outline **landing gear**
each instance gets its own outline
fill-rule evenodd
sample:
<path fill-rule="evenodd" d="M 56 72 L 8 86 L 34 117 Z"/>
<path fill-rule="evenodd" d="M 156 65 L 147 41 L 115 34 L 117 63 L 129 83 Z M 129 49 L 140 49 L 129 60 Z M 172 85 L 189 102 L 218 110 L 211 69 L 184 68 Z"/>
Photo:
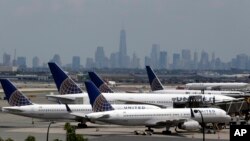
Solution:
<path fill-rule="evenodd" d="M 161 134 L 170 135 L 171 134 L 171 130 L 170 132 L 169 127 L 166 127 L 166 130 L 161 132 L 163 133 Z"/>
<path fill-rule="evenodd" d="M 153 134 L 154 130 L 150 128 L 152 127 L 147 127 L 149 128 L 144 131 L 147 132 L 152 132 Z"/>
<path fill-rule="evenodd" d="M 88 126 L 87 127 L 86 123 L 79 123 L 77 127 L 80 128 L 87 128 Z"/>

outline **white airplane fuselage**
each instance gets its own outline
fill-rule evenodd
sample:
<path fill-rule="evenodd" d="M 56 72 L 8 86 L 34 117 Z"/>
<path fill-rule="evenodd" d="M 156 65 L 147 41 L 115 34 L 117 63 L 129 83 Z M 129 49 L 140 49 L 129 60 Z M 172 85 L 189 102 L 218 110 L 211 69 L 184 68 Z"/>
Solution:
<path fill-rule="evenodd" d="M 67 110 L 65 105 L 63 104 L 32 104 L 34 105 L 18 106 L 6 107 L 2 107 L 2 111 L 4 112 L 22 116 L 36 118 L 42 119 L 59 120 L 77 120 L 77 117 L 71 114 Z M 92 109 L 91 105 L 80 105 L 76 104 L 74 105 L 68 105 L 72 113 L 86 114 L 91 113 L 92 113 Z M 159 109 L 159 107 L 150 105 L 113 105 L 114 109 L 120 110 L 121 109 L 126 109 L 130 110 L 131 109 L 155 109 L 153 108 Z"/>
<path fill-rule="evenodd" d="M 91 113 L 86 115 L 88 118 L 94 121 L 99 122 L 104 122 L 112 124 L 122 125 L 139 126 L 161 127 L 166 127 L 166 121 L 171 126 L 175 126 L 180 123 L 188 121 L 193 120 L 200 123 L 202 122 L 202 119 L 200 113 L 194 113 L 194 117 L 192 119 L 191 115 L 191 111 L 190 108 L 177 108 L 175 109 L 155 109 L 135 110 L 118 110 L 103 112 Z M 204 120 L 205 123 L 226 123 L 230 121 L 231 117 L 227 115 L 225 111 L 217 108 L 193 108 L 193 110 L 200 110 L 202 113 Z"/>
<path fill-rule="evenodd" d="M 186 86 L 188 89 L 199 90 L 206 90 L 219 88 L 220 89 L 239 89 L 246 88 L 248 84 L 249 83 L 242 83 L 238 82 L 237 84 L 237 82 L 233 83 L 227 82 L 229 83 L 187 83 Z"/>
<path fill-rule="evenodd" d="M 225 102 L 234 100 L 236 99 L 228 96 L 211 94 L 203 94 L 199 95 L 195 94 L 168 94 L 144 93 L 103 93 L 104 97 L 112 104 L 131 103 L 137 103 L 135 102 L 142 103 L 146 103 L 159 105 L 163 105 L 167 107 L 171 107 L 173 106 L 173 102 L 178 103 L 184 103 L 188 102 L 189 96 L 201 96 L 203 100 L 208 103 Z M 76 94 L 56 95 L 47 95 L 48 99 L 51 100 L 55 100 L 59 99 L 63 102 L 67 101 L 68 100 L 73 101 L 77 99 L 82 99 L 83 103 L 85 104 L 89 104 L 88 96 L 85 92 L 80 94 Z"/>
<path fill-rule="evenodd" d="M 173 90 L 169 89 L 166 89 L 162 90 L 152 91 L 152 93 L 170 94 L 202 94 L 204 93 L 200 90 L 185 90 L 171 89 Z M 210 90 L 206 90 L 205 89 L 204 94 L 211 94 L 222 95 L 234 97 L 240 97 L 245 95 L 245 93 L 240 91 L 224 91 Z"/>

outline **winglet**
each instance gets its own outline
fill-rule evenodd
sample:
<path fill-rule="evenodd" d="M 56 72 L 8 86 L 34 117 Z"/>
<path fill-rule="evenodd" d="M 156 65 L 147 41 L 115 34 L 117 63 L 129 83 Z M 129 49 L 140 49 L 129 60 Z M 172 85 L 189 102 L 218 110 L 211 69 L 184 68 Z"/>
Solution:
<path fill-rule="evenodd" d="M 97 112 L 106 111 L 110 111 L 115 109 L 111 106 L 111 105 L 101 93 L 98 89 L 94 84 L 94 83 L 90 81 L 86 81 L 85 84 L 88 95 L 89 95 L 90 103 L 92 107 L 92 111 Z"/>
<path fill-rule="evenodd" d="M 100 91 L 100 92 L 105 93 L 113 93 L 113 91 L 100 77 L 94 72 L 88 72 L 90 78 L 93 83 L 97 86 Z"/>
<path fill-rule="evenodd" d="M 9 105 L 13 106 L 17 106 L 32 105 L 32 102 L 24 95 L 7 79 L 0 79 L 1 84 L 5 94 L 6 98 L 8 101 Z"/>
<path fill-rule="evenodd" d="M 191 118 L 195 118 L 194 113 L 192 109 L 193 108 L 190 108 L 191 116 Z"/>
<path fill-rule="evenodd" d="M 73 112 L 72 111 L 69 107 L 68 104 L 65 104 L 66 108 L 69 113 Z"/>
<path fill-rule="evenodd" d="M 164 89 L 163 86 L 158 78 L 155 74 L 153 70 L 152 70 L 150 66 L 146 66 L 146 69 L 149 81 L 151 88 L 152 91 L 163 90 Z"/>
<path fill-rule="evenodd" d="M 63 95 L 64 94 L 72 94 L 81 93 L 83 92 L 79 86 L 62 70 L 57 64 L 53 62 L 49 62 L 48 64 L 53 77 L 59 93 Z"/>

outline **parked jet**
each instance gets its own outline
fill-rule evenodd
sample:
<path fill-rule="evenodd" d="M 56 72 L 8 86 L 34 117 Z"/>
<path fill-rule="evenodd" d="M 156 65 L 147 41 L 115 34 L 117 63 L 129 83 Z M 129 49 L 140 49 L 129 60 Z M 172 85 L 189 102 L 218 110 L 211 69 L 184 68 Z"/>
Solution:
<path fill-rule="evenodd" d="M 173 106 L 173 102 L 177 104 L 182 104 L 188 102 L 190 96 L 193 97 L 199 97 L 200 100 L 209 103 L 225 102 L 235 100 L 235 98 L 230 97 L 221 95 L 207 94 L 199 94 L 201 95 L 193 94 L 177 94 L 179 95 L 173 94 L 165 94 L 143 93 L 132 93 L 134 94 L 128 93 L 103 93 L 103 94 L 108 100 L 110 102 L 113 104 L 129 103 L 130 104 L 151 104 L 162 107 L 171 107 Z M 63 103 L 73 103 L 76 101 L 80 100 L 85 104 L 89 104 L 89 101 L 86 93 L 75 93 L 77 94 L 70 93 L 72 94 L 56 95 L 47 95 L 48 99 L 57 101 L 58 100 L 59 100 Z M 59 80 L 55 80 L 59 92 L 62 87 L 64 91 L 69 91 L 65 89 L 68 87 L 64 87 L 64 83 L 57 83 L 58 82 L 62 82 L 70 80 L 71 87 L 77 87 L 77 84 L 71 79 L 61 70 L 63 69 L 58 69 L 58 67 L 50 67 L 52 72 L 55 72 L 51 74 L 57 74 L 55 78 L 55 79 L 59 78 Z M 108 91 L 108 89 L 102 89 L 108 87 L 104 86 L 101 90 L 106 91 Z M 49 63 L 49 65 L 51 65 L 55 66 L 57 64 L 53 63 Z M 93 79 L 94 83 L 97 80 Z M 101 83 L 97 84 L 99 87 Z M 91 77 L 94 78 L 96 77 Z"/>
<path fill-rule="evenodd" d="M 0 79 L 1 84 L 9 104 L 12 106 L 10 107 L 2 107 L 2 111 L 4 112 L 22 116 L 41 119 L 50 120 L 71 120 L 80 122 L 82 122 L 78 124 L 78 127 L 87 127 L 86 122 L 87 122 L 86 118 L 77 116 L 77 114 L 87 114 L 92 112 L 92 108 L 91 105 L 75 104 L 71 105 L 57 104 L 34 104 L 7 79 Z M 159 107 L 151 105 L 144 105 L 140 104 L 142 105 L 113 105 L 114 109 L 145 109 L 150 108 L 148 109 L 154 108 L 159 109 Z M 67 109 L 70 108 L 75 115 L 69 114 Z"/>
<path fill-rule="evenodd" d="M 147 126 L 149 131 L 154 131 L 150 128 L 161 128 L 166 127 L 166 131 L 163 133 L 171 133 L 168 128 L 175 126 L 188 130 L 188 129 L 192 130 L 200 127 L 199 125 L 202 121 L 201 115 L 198 113 L 193 113 L 196 112 L 201 111 L 204 119 L 204 123 L 223 123 L 231 121 L 231 117 L 225 113 L 227 112 L 217 108 L 197 108 L 191 109 L 187 108 L 169 109 L 161 109 L 127 110 L 115 110 L 112 106 L 98 90 L 91 81 L 85 82 L 86 88 L 90 98 L 90 102 L 95 113 L 83 114 L 82 117 L 85 117 L 91 120 L 92 122 L 114 124 L 130 126 Z"/>
<path fill-rule="evenodd" d="M 88 72 L 89 76 L 91 80 L 98 88 L 101 92 L 106 93 L 114 93 L 114 92 L 101 78 L 94 72 Z"/>
<path fill-rule="evenodd" d="M 164 88 L 158 77 L 157 77 L 155 73 L 151 68 L 150 66 L 146 66 L 146 69 L 148 77 L 152 92 L 157 93 L 166 93 L 183 94 L 216 94 L 229 96 L 234 97 L 240 97 L 245 96 L 245 93 L 240 91 L 224 91 L 208 90 L 204 91 L 200 90 L 180 90 L 176 89 L 172 90 L 168 89 L 164 89 Z"/>
<path fill-rule="evenodd" d="M 220 89 L 218 90 L 229 89 L 242 89 L 247 87 L 248 85 L 248 83 L 236 82 L 233 83 L 232 81 L 232 83 L 228 82 L 224 83 L 222 82 L 220 83 L 187 83 L 186 86 L 187 89 L 200 90 L 213 90 Z"/>

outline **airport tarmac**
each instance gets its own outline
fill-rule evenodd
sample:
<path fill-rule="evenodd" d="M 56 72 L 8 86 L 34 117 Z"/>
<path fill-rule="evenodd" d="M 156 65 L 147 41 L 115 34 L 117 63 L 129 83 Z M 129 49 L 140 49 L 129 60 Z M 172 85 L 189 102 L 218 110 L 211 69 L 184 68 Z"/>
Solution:
<path fill-rule="evenodd" d="M 136 141 L 139 140 L 164 140 L 169 139 L 178 141 L 179 140 L 202 140 L 202 133 L 198 132 L 193 132 L 181 131 L 181 133 L 176 133 L 172 127 L 172 135 L 161 135 L 161 131 L 165 129 L 154 129 L 155 133 L 152 135 L 135 135 L 134 132 L 136 130 L 140 130 L 142 131 L 146 129 L 140 126 L 132 127 L 128 126 L 108 125 L 100 125 L 88 123 L 89 128 L 81 129 L 77 129 L 75 133 L 84 135 L 85 137 L 92 141 L 107 140 L 112 141 L 121 140 L 119 141 L 132 140 Z M 35 136 L 37 141 L 42 141 L 46 140 L 47 129 L 50 122 L 41 121 L 34 118 L 34 124 L 32 124 L 32 120 L 33 119 L 4 113 L 0 113 L 0 136 L 4 139 L 11 138 L 16 141 L 20 141 L 24 140 L 30 135 Z M 66 133 L 63 129 L 65 122 L 57 122 L 51 125 L 49 132 L 49 140 L 59 139 L 64 141 L 66 137 Z M 210 139 L 215 140 L 229 140 L 229 129 L 225 129 L 220 131 L 215 134 L 206 134 L 206 140 Z M 77 122 L 71 122 L 71 125 L 77 125 Z"/>
<path fill-rule="evenodd" d="M 152 135 L 135 135 L 133 131 L 138 130 L 144 131 L 146 128 L 141 126 L 131 127 L 127 126 L 109 125 L 100 125 L 88 123 L 89 128 L 76 130 L 77 134 L 81 134 L 88 138 L 89 140 L 94 141 L 102 140 L 103 141 L 115 141 L 117 140 L 122 141 L 126 141 L 128 140 L 133 141 L 137 141 L 141 140 L 145 141 L 158 140 L 166 140 L 170 139 L 173 141 L 179 141 L 183 140 L 187 141 L 196 140 L 202 140 L 202 133 L 198 131 L 192 132 L 183 131 L 176 133 L 174 128 L 171 127 L 172 135 L 162 135 L 161 132 L 165 129 L 154 129 L 155 133 Z M 35 136 L 37 141 L 42 141 L 46 140 L 47 130 L 49 123 L 48 121 L 42 121 L 34 118 L 34 124 L 32 124 L 32 119 L 30 118 L 8 114 L 0 112 L 0 136 L 4 139 L 11 138 L 17 141 L 22 141 L 30 135 Z M 36 89 L 29 90 L 22 92 L 29 97 L 33 103 L 43 104 L 47 104 L 52 103 L 45 98 L 45 95 L 50 93 L 47 91 L 42 91 L 43 88 L 39 88 L 37 93 L 33 93 Z M 59 139 L 64 141 L 66 137 L 66 131 L 63 129 L 65 122 L 57 122 L 51 125 L 49 135 L 49 140 Z M 206 134 L 206 140 L 229 140 L 229 129 L 224 129 L 215 133 L 217 134 Z M 146 86 L 142 86 L 138 85 L 131 88 L 132 91 L 142 88 L 145 90 L 149 90 Z M 0 108 L 5 106 L 9 106 L 7 102 L 0 98 Z M 114 88 L 118 89 L 122 88 L 126 89 L 131 87 L 125 85 Z M 73 125 L 77 125 L 77 122 L 69 122 Z M 0 97 L 4 97 L 1 93 Z"/>
<path fill-rule="evenodd" d="M 146 128 L 141 126 L 137 127 L 124 126 L 112 125 L 100 125 L 88 123 L 89 128 L 81 129 L 76 130 L 77 134 L 81 134 L 88 138 L 91 141 L 100 141 L 98 140 L 106 141 L 104 140 L 115 141 L 117 140 L 122 141 L 126 141 L 128 140 L 133 141 L 137 141 L 141 140 L 145 141 L 150 140 L 164 140 L 170 139 L 174 141 L 189 140 L 202 140 L 202 133 L 197 131 L 198 132 L 191 132 L 183 131 L 180 133 L 176 133 L 172 127 L 171 129 L 173 133 L 172 135 L 162 135 L 161 132 L 165 129 L 154 129 L 155 133 L 152 135 L 135 135 L 133 131 L 138 130 L 144 131 Z M 42 141 L 46 140 L 47 130 L 49 123 L 48 121 L 43 121 L 36 119 L 33 120 L 35 124 L 32 124 L 32 119 L 30 118 L 8 114 L 0 112 L 0 136 L 4 139 L 11 138 L 17 141 L 22 141 L 26 139 L 30 135 L 35 136 L 37 141 Z M 51 125 L 49 135 L 49 140 L 59 139 L 64 141 L 66 137 L 66 131 L 63 129 L 65 122 L 57 122 Z M 217 139 L 224 140 L 229 140 L 229 129 L 224 129 L 219 131 L 215 134 L 206 134 L 206 140 L 219 140 Z M 34 96 L 27 94 L 30 98 L 32 102 L 37 103 L 52 103 L 45 99 L 45 93 L 41 94 L 37 94 Z M 0 100 L 0 107 L 8 106 L 7 102 L 3 100 Z M 71 122 L 72 125 L 77 125 L 77 122 Z"/>

